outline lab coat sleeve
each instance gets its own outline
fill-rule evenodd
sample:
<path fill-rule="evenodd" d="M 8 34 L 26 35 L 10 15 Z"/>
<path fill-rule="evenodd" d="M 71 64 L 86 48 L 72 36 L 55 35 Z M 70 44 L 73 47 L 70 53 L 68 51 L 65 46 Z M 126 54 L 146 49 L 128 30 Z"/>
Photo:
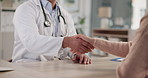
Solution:
<path fill-rule="evenodd" d="M 16 12 L 15 13 L 13 22 L 14 22 L 15 29 L 18 34 L 20 39 L 24 46 L 29 52 L 33 52 L 37 54 L 42 54 L 46 52 L 47 54 L 47 52 L 51 55 L 58 55 L 58 53 L 60 49 L 62 46 L 63 38 L 59 37 L 52 37 L 41 35 L 40 35 L 36 21 L 37 17 L 37 13 L 35 9 L 33 9 L 37 7 L 32 5 L 26 5 L 25 3 L 23 4 L 17 8 Z"/>

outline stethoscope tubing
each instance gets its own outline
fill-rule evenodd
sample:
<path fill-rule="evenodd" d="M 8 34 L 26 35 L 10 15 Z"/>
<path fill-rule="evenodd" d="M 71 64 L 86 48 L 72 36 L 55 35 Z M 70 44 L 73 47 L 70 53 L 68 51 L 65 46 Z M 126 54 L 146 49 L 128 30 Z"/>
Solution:
<path fill-rule="evenodd" d="M 43 12 L 44 18 L 45 19 L 44 24 L 45 27 L 50 27 L 50 23 L 51 24 L 49 20 L 47 18 L 45 11 L 43 7 L 43 5 L 41 1 L 41 0 L 40 1 L 41 7 Z M 60 20 L 60 16 L 63 20 L 64 22 L 64 24 L 66 24 L 66 20 L 65 19 L 63 15 L 62 17 L 61 11 L 59 6 L 58 5 L 58 9 L 59 15 L 57 12 L 58 16 L 58 21 L 61 22 Z M 57 2 L 57 4 L 58 4 L 58 3 Z"/>

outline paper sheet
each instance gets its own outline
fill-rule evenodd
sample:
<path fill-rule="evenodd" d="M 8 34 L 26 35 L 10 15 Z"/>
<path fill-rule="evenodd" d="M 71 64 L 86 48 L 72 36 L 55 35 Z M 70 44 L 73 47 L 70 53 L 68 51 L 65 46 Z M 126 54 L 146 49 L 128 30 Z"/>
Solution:
<path fill-rule="evenodd" d="M 14 69 L 14 68 L 2 67 L 0 67 L 0 72 L 2 72 L 13 71 Z"/>

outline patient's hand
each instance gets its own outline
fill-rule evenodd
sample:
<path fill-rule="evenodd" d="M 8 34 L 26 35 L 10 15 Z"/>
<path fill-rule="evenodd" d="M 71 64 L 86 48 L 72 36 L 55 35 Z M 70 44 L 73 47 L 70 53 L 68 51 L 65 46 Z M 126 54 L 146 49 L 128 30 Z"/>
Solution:
<path fill-rule="evenodd" d="M 76 62 L 74 63 L 87 64 L 91 64 L 92 61 L 91 60 L 87 55 L 83 54 L 76 54 L 72 59 L 72 61 Z"/>

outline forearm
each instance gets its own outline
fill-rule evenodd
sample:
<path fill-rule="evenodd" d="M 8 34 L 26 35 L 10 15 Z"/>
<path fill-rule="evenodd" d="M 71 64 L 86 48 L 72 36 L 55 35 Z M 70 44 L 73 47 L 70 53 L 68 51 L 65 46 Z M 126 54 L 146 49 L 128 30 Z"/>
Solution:
<path fill-rule="evenodd" d="M 108 53 L 118 56 L 122 57 L 126 57 L 127 53 L 128 55 L 130 42 L 113 42 L 101 39 L 94 39 L 94 44 L 93 44 L 95 48 Z"/>
<path fill-rule="evenodd" d="M 40 54 L 48 52 L 50 52 L 52 55 L 53 51 L 53 49 L 55 53 L 59 53 L 58 52 L 62 46 L 62 44 L 63 38 L 61 37 L 50 37 L 39 35 L 35 37 L 32 36 L 32 37 L 28 35 L 27 38 L 22 39 L 21 37 L 21 41 L 26 49 L 30 52 L 39 53 Z"/>

